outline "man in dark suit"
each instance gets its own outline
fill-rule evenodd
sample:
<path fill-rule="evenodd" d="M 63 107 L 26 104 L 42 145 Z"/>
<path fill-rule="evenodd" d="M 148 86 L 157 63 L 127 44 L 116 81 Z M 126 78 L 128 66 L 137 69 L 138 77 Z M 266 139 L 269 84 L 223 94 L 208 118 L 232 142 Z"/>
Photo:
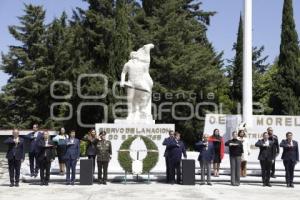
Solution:
<path fill-rule="evenodd" d="M 166 166 L 166 182 L 169 183 L 170 179 L 170 168 L 168 159 L 170 157 L 168 156 L 169 152 L 168 148 L 166 148 L 164 154 Z M 163 142 L 163 145 L 168 146 L 166 145 L 170 142 L 168 141 L 174 139 L 174 131 L 170 130 L 169 133 L 169 137 L 165 138 Z"/>
<path fill-rule="evenodd" d="M 176 132 L 174 138 L 169 140 L 168 144 L 167 144 L 169 160 L 170 170 L 170 183 L 173 184 L 175 183 L 175 170 L 177 175 L 177 183 L 180 184 L 181 182 L 181 162 L 182 156 L 183 154 L 184 158 L 187 158 L 186 151 L 184 143 L 180 140 L 180 133 Z"/>
<path fill-rule="evenodd" d="M 263 186 L 267 186 L 271 187 L 270 180 L 270 174 L 272 163 L 274 162 L 276 155 L 276 148 L 274 142 L 271 140 L 269 140 L 269 136 L 267 132 L 264 132 L 263 135 L 263 139 L 257 141 L 255 145 L 255 146 L 260 148 L 259 157 L 258 155 L 258 160 L 260 160 L 260 163 L 262 172 L 262 176 Z"/>
<path fill-rule="evenodd" d="M 13 136 L 8 138 L 3 142 L 8 145 L 8 150 L 6 156 L 6 157 L 8 160 L 9 171 L 10 181 L 10 187 L 12 187 L 15 185 L 17 188 L 19 185 L 19 181 L 21 164 L 24 160 L 25 156 L 24 146 L 24 142 L 22 138 L 19 137 L 19 133 L 18 129 L 13 129 L 12 135 Z"/>
<path fill-rule="evenodd" d="M 209 142 L 208 140 L 209 136 L 208 134 L 204 134 L 202 138 L 202 140 L 197 143 L 196 144 L 196 150 L 200 152 L 199 156 L 198 157 L 198 161 L 200 162 L 201 174 L 201 183 L 199 184 L 204 185 L 205 183 L 205 170 L 207 178 L 206 181 L 207 181 L 207 185 L 212 185 L 211 182 L 211 164 L 214 159 L 215 151 L 214 145 L 213 142 Z"/>
<path fill-rule="evenodd" d="M 38 130 L 38 126 L 39 125 L 35 124 L 33 126 L 33 131 L 30 133 L 24 136 L 24 138 L 30 141 L 29 156 L 30 169 L 31 177 L 34 176 L 35 178 L 38 174 L 39 169 L 39 165 L 37 157 L 38 153 L 37 142 L 43 138 L 43 134 L 39 131 Z"/>
<path fill-rule="evenodd" d="M 276 178 L 275 173 L 275 167 L 276 157 L 279 155 L 280 151 L 278 138 L 277 136 L 273 134 L 273 129 L 270 127 L 268 127 L 267 130 L 269 136 L 269 140 L 271 140 L 274 144 L 276 151 L 276 156 L 273 163 L 272 162 L 271 171 L 271 176 L 272 178 Z"/>
<path fill-rule="evenodd" d="M 282 140 L 279 146 L 283 148 L 282 159 L 285 167 L 286 177 L 286 181 L 287 187 L 294 187 L 293 178 L 294 180 L 294 172 L 295 166 L 299 160 L 299 154 L 298 143 L 294 140 L 293 139 L 293 135 L 291 132 L 287 132 L 289 133 L 286 133 L 286 140 Z"/>
<path fill-rule="evenodd" d="M 64 158 L 66 165 L 66 184 L 69 185 L 74 185 L 75 180 L 76 168 L 77 161 L 79 160 L 80 156 L 80 142 L 76 137 L 75 139 L 76 134 L 74 130 L 73 129 L 70 133 L 70 136 L 68 140 L 67 138 L 67 148 Z M 72 174 L 70 178 L 70 176 L 72 170 Z"/>
<path fill-rule="evenodd" d="M 42 139 L 37 142 L 37 146 L 39 149 L 38 156 L 37 161 L 38 159 L 40 169 L 40 173 L 41 185 L 45 185 L 48 186 L 50 178 L 50 174 L 51 162 L 55 159 L 54 144 L 50 139 L 50 137 L 48 131 L 45 131 L 43 134 L 43 139 Z"/>

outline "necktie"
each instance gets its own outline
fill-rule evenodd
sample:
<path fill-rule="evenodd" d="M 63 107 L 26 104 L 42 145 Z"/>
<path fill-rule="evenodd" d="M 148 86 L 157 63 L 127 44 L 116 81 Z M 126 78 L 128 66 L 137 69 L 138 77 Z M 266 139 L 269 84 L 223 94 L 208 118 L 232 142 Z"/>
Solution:
<path fill-rule="evenodd" d="M 43 156 L 47 157 L 47 149 L 46 147 L 45 149 L 45 155 Z M 45 145 L 47 148 L 48 145 L 48 140 L 45 141 Z"/>

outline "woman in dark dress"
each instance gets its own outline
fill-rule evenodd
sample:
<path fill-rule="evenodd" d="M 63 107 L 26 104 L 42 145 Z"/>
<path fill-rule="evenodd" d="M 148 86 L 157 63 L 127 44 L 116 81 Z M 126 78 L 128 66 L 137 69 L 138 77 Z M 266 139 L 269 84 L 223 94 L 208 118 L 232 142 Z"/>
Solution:
<path fill-rule="evenodd" d="M 213 142 L 215 151 L 215 154 L 213 162 L 214 176 L 218 177 L 219 175 L 220 164 L 224 156 L 224 147 L 225 149 L 223 137 L 220 136 L 219 129 L 214 129 L 213 134 L 209 139 L 209 142 Z"/>
<path fill-rule="evenodd" d="M 65 128 L 62 127 L 60 130 L 58 135 L 53 138 L 53 141 L 56 143 L 57 147 L 57 154 L 59 163 L 60 173 L 62 175 L 66 174 L 65 173 L 65 162 L 63 158 L 64 154 L 65 156 L 66 148 L 66 139 L 68 139 L 68 135 L 66 134 L 65 133 Z"/>
<path fill-rule="evenodd" d="M 96 155 L 96 145 L 94 143 L 96 140 L 97 139 L 96 132 L 94 129 L 91 129 L 87 135 L 86 134 L 82 140 L 87 142 L 87 146 L 86 153 L 88 157 L 88 159 L 92 159 L 93 161 L 93 174 L 95 170 L 95 166 L 96 160 L 95 161 Z"/>

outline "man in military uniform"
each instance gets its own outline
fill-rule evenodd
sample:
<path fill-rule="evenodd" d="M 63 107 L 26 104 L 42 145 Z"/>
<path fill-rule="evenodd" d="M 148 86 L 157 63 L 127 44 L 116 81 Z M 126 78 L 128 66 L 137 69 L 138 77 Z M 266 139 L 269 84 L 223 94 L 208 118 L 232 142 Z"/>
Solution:
<path fill-rule="evenodd" d="M 107 179 L 107 171 L 109 162 L 111 158 L 112 153 L 112 149 L 111 142 L 107 140 L 106 139 L 106 133 L 107 132 L 103 131 L 101 133 L 100 131 L 99 137 L 95 140 L 97 157 L 98 173 L 98 179 L 100 184 L 104 184 L 105 186 Z"/>

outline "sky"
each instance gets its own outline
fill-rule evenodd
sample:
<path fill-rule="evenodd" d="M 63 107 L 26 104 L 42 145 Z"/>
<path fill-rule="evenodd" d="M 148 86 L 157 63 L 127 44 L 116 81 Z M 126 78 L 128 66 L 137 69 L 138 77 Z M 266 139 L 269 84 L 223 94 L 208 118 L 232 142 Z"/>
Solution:
<path fill-rule="evenodd" d="M 232 47 L 236 39 L 240 14 L 243 10 L 243 4 L 244 0 L 198 0 L 202 2 L 202 10 L 207 11 L 217 11 L 216 15 L 211 18 L 211 23 L 208 29 L 207 35 L 217 52 L 224 52 L 223 60 L 225 60 L 233 58 L 234 54 Z M 264 46 L 265 50 L 264 54 L 269 56 L 267 62 L 272 63 L 279 53 L 282 10 L 284 0 L 253 0 L 253 46 Z M 24 3 L 31 3 L 37 5 L 43 5 L 44 9 L 46 9 L 46 23 L 50 22 L 64 11 L 71 16 L 72 10 L 76 8 L 76 7 L 87 8 L 87 3 L 82 0 L 0 0 L 0 52 L 7 53 L 9 44 L 10 45 L 18 44 L 16 40 L 8 33 L 8 25 L 19 25 L 18 17 L 23 15 Z M 300 35 L 300 0 L 294 0 L 294 16 L 298 33 Z M 5 85 L 9 77 L 8 75 L 0 71 L 0 88 Z"/>

